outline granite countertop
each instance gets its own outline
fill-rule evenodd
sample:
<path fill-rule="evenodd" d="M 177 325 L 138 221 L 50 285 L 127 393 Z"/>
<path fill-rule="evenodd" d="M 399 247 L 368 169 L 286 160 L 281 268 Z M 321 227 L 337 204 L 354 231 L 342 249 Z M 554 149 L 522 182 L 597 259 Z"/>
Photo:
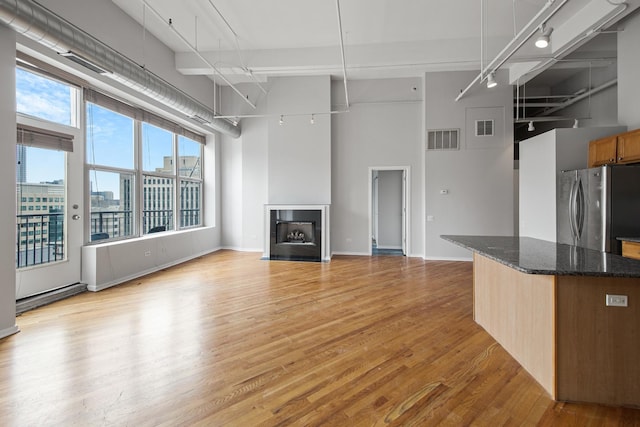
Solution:
<path fill-rule="evenodd" d="M 640 243 L 640 237 L 619 237 L 616 239 L 620 241 L 624 241 Z"/>
<path fill-rule="evenodd" d="M 612 254 L 579 247 L 526 237 L 490 236 L 470 236 L 442 235 L 443 239 L 527 274 L 562 275 L 616 277 L 640 278 L 640 261 Z"/>

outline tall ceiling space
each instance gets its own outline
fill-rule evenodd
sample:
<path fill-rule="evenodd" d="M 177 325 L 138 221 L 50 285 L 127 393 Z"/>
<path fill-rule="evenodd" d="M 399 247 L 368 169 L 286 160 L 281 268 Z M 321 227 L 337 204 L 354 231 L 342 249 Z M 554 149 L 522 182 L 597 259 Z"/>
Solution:
<path fill-rule="evenodd" d="M 550 94 L 555 86 L 588 69 L 616 66 L 616 25 L 640 6 L 640 0 L 621 1 L 617 0 L 467 0 L 445 1 L 340 0 L 332 1 L 292 0 L 112 0 L 123 10 L 174 51 L 177 70 L 186 75 L 205 75 L 222 85 L 245 83 L 261 85 L 271 76 L 331 75 L 334 79 L 357 79 L 420 76 L 430 71 L 476 70 L 481 78 L 469 90 L 476 90 L 492 70 L 501 74 L 502 83 L 525 89 L 531 94 Z M 549 46 L 541 49 L 533 46 L 543 27 L 550 35 Z M 547 107 L 542 105 L 528 112 L 537 115 Z"/>

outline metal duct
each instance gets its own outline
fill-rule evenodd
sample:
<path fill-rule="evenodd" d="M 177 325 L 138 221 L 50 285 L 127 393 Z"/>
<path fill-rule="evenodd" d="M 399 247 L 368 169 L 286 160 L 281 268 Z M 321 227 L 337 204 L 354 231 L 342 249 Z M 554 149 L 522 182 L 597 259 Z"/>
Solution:
<path fill-rule="evenodd" d="M 84 60 L 107 71 L 106 75 L 190 117 L 197 117 L 215 130 L 235 138 L 240 137 L 241 129 L 226 120 L 217 118 L 212 110 L 169 83 L 65 20 L 31 0 L 0 0 L 0 21 L 9 26 L 17 32 L 24 35 L 61 54 L 75 53 L 80 56 L 80 62 Z"/>

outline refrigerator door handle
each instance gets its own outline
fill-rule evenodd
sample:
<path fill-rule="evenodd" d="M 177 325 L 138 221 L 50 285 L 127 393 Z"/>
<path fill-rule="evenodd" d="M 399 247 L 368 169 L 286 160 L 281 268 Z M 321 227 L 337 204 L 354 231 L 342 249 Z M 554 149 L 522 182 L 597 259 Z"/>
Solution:
<path fill-rule="evenodd" d="M 574 181 L 571 186 L 569 198 L 569 223 L 574 243 L 577 238 L 576 215 L 576 199 L 577 193 L 576 191 L 577 181 Z"/>
<path fill-rule="evenodd" d="M 586 212 L 585 199 L 584 189 L 583 184 L 581 179 L 579 179 L 577 186 L 575 197 L 576 201 L 576 222 L 575 220 L 576 228 L 576 235 L 579 240 L 582 236 Z"/>

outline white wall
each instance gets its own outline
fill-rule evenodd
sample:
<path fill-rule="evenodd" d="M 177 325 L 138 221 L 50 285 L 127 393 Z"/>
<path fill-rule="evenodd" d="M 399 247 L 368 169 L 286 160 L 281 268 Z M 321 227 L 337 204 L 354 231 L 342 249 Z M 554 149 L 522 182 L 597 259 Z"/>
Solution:
<path fill-rule="evenodd" d="M 640 74 L 640 55 L 638 55 L 638 42 L 640 39 L 640 14 L 637 14 L 624 23 L 624 31 L 618 33 L 618 120 L 619 124 L 627 126 L 629 130 L 640 128 L 640 86 L 638 83 L 638 77 Z"/>
<path fill-rule="evenodd" d="M 222 137 L 222 163 L 221 172 L 223 177 L 222 188 L 222 246 L 229 249 L 258 252 L 262 252 L 264 248 L 264 206 L 267 202 L 267 188 L 268 182 L 267 167 L 267 119 L 263 118 L 242 119 L 242 135 L 236 139 L 228 137 Z"/>
<path fill-rule="evenodd" d="M 223 247 L 230 249 L 238 249 L 242 248 L 242 230 L 243 194 L 244 188 L 242 175 L 244 170 L 243 165 L 243 139 L 224 138 L 221 147 L 221 174 L 222 178 L 221 187 L 222 212 L 221 231 L 221 242 Z"/>
<path fill-rule="evenodd" d="M 402 189 L 403 191 L 402 178 L 403 172 L 395 170 L 382 170 L 378 172 L 378 234 L 377 247 L 383 249 L 402 249 Z"/>
<path fill-rule="evenodd" d="M 370 250 L 369 231 L 369 168 L 383 166 L 410 166 L 410 192 L 411 201 L 409 207 L 410 217 L 409 256 L 422 256 L 423 240 L 424 235 L 422 201 L 424 192 L 422 185 L 422 81 L 416 77 L 403 79 L 357 80 L 349 82 L 350 109 L 348 113 L 334 114 L 332 121 L 332 181 L 331 234 L 332 250 L 334 254 L 351 254 L 368 255 Z M 332 101 L 334 108 L 343 108 L 339 104 L 344 103 L 343 81 L 335 81 L 332 85 Z"/>
<path fill-rule="evenodd" d="M 331 107 L 330 96 L 330 76 L 317 77 L 284 77 L 269 79 L 268 109 L 272 115 L 268 119 L 268 204 L 331 204 L 331 119 L 329 114 L 318 114 L 314 116 L 315 124 L 310 123 L 311 113 L 328 113 Z M 278 114 L 284 115 L 284 122 L 281 126 Z"/>
<path fill-rule="evenodd" d="M 520 142 L 519 183 L 520 205 L 519 232 L 520 236 L 537 238 L 555 242 L 556 235 L 556 131 L 552 130 Z"/>
<path fill-rule="evenodd" d="M 425 153 L 425 196 L 426 214 L 434 220 L 426 222 L 426 259 L 470 259 L 470 252 L 443 240 L 439 236 L 445 234 L 514 235 L 513 200 L 513 129 L 511 123 L 513 103 L 513 91 L 498 74 L 499 86 L 490 90 L 479 84 L 459 101 L 454 101 L 457 94 L 473 80 L 477 72 L 436 72 L 425 74 L 425 119 L 426 129 L 447 129 L 456 128 L 461 130 L 461 149 L 457 151 L 433 151 Z M 496 137 L 486 140 L 475 138 L 473 130 L 473 118 L 481 119 L 484 115 L 495 117 Z M 439 190 L 448 190 L 448 194 L 442 196 Z"/>
<path fill-rule="evenodd" d="M 16 280 L 15 273 L 15 240 L 16 232 L 14 219 L 16 214 L 15 195 L 16 167 L 15 163 L 16 157 L 15 144 L 10 142 L 16 140 L 15 60 L 15 33 L 10 29 L 0 24 L 0 87 L 2 87 L 0 99 L 0 153 L 0 180 L 3 184 L 0 188 L 0 196 L 3 202 L 0 208 L 1 217 L 6 219 L 0 222 L 0 292 L 0 338 L 16 332 L 15 313 Z"/>
<path fill-rule="evenodd" d="M 136 239 L 82 247 L 82 283 L 86 283 L 90 291 L 98 291 L 134 278 L 186 261 L 213 251 L 213 246 L 219 238 L 216 228 L 207 227 L 170 233 L 164 233 L 151 237 L 147 236 Z"/>

